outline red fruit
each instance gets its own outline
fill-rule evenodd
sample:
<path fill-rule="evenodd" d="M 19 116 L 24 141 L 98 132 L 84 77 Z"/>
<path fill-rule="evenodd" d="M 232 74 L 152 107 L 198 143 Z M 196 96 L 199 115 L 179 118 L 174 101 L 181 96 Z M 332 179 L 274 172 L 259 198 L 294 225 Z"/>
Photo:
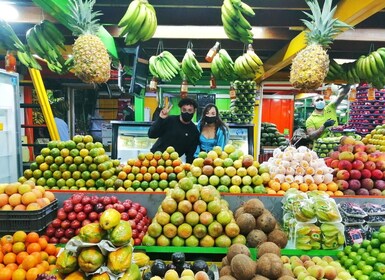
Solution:
<path fill-rule="evenodd" d="M 86 219 L 82 221 L 81 226 L 84 226 L 91 223 L 91 221 L 87 219 Z"/>
<path fill-rule="evenodd" d="M 80 211 L 77 215 L 77 218 L 76 219 L 81 222 L 82 221 L 83 221 L 87 218 L 87 214 L 85 214 L 85 213 L 81 211 L 81 213 Z"/>
<path fill-rule="evenodd" d="M 105 208 L 103 204 L 101 203 L 97 203 L 94 207 L 94 211 L 98 213 L 99 213 L 103 212 Z"/>
<path fill-rule="evenodd" d="M 374 186 L 374 181 L 370 178 L 363 178 L 365 179 L 361 179 L 361 184 L 362 188 L 364 188 L 368 190 L 371 190 Z"/>
<path fill-rule="evenodd" d="M 376 166 L 375 162 L 372 161 L 368 161 L 364 163 L 365 169 L 367 169 L 371 171 L 375 169 L 376 169 Z"/>
<path fill-rule="evenodd" d="M 338 186 L 338 189 L 342 191 L 343 191 L 349 188 L 349 185 L 347 181 L 345 180 L 337 180 L 336 182 Z"/>
<path fill-rule="evenodd" d="M 133 202 L 131 207 L 136 210 L 138 211 L 141 206 L 139 203 L 135 202 L 134 203 Z"/>
<path fill-rule="evenodd" d="M 129 216 L 127 212 L 122 212 L 121 215 L 121 219 L 127 221 L 129 220 Z"/>
<path fill-rule="evenodd" d="M 336 175 L 336 178 L 339 180 L 347 180 L 350 178 L 350 174 L 349 171 L 345 170 L 339 170 Z"/>
<path fill-rule="evenodd" d="M 64 234 L 65 230 L 61 228 L 58 228 L 55 233 L 55 237 L 59 239 L 64 236 Z"/>
<path fill-rule="evenodd" d="M 135 228 L 136 229 L 132 229 L 132 236 L 133 238 L 137 238 L 139 233 L 138 234 L 138 230 Z"/>
<path fill-rule="evenodd" d="M 143 206 L 141 206 L 138 211 L 140 213 L 144 216 L 148 215 L 147 214 L 147 209 Z"/>
<path fill-rule="evenodd" d="M 81 227 L 81 222 L 77 220 L 75 220 L 71 222 L 71 228 L 76 229 Z"/>
<path fill-rule="evenodd" d="M 350 161 L 346 160 L 340 160 L 338 164 L 338 168 L 339 170 L 343 170 L 350 171 L 352 169 L 352 165 Z"/>
<path fill-rule="evenodd" d="M 366 195 L 364 196 L 371 194 L 368 192 L 370 191 L 364 188 L 361 188 L 355 192 L 357 193 L 355 194 L 363 196 Z"/>
<path fill-rule="evenodd" d="M 381 190 L 374 188 L 369 191 L 369 195 L 374 196 L 382 196 L 382 194 Z"/>
<path fill-rule="evenodd" d="M 101 202 L 105 205 L 111 204 L 112 203 L 111 198 L 112 197 L 106 196 L 103 198 L 103 202 Z"/>
<path fill-rule="evenodd" d="M 99 201 L 99 197 L 97 195 L 93 195 L 92 197 L 91 195 L 90 202 L 91 205 L 96 205 Z"/>
<path fill-rule="evenodd" d="M 83 207 L 83 212 L 87 214 L 88 214 L 93 211 L 93 205 L 89 203 L 87 205 L 86 203 Z"/>
<path fill-rule="evenodd" d="M 76 229 L 75 230 L 75 235 L 79 235 L 81 228 L 80 227 Z"/>
<path fill-rule="evenodd" d="M 358 144 L 354 145 L 354 153 L 361 152 L 365 152 L 366 148 L 366 146 L 362 144 Z"/>
<path fill-rule="evenodd" d="M 46 230 L 46 235 L 49 237 L 53 237 L 55 233 L 56 229 L 52 226 L 50 227 L 48 226 Z"/>
<path fill-rule="evenodd" d="M 128 200 L 125 201 L 121 204 L 125 207 L 125 211 L 129 210 L 131 208 L 132 202 L 130 201 L 126 201 Z"/>
<path fill-rule="evenodd" d="M 94 211 L 88 214 L 88 218 L 90 221 L 94 221 L 98 220 L 99 216 L 100 215 L 96 212 Z"/>
<path fill-rule="evenodd" d="M 135 238 L 134 241 L 134 245 L 139 246 L 141 243 L 141 239 L 139 238 Z"/>
<path fill-rule="evenodd" d="M 331 157 L 326 157 L 328 158 L 324 158 L 325 163 L 329 168 L 331 164 L 331 163 L 333 160 Z"/>
<path fill-rule="evenodd" d="M 361 178 L 371 178 L 371 171 L 367 169 L 363 169 L 362 171 L 361 169 Z"/>
<path fill-rule="evenodd" d="M 59 243 L 64 244 L 65 244 L 70 240 L 64 236 L 60 238 Z"/>
<path fill-rule="evenodd" d="M 376 180 L 379 180 L 383 178 L 383 172 L 381 170 L 377 169 L 373 170 L 371 172 L 371 177 Z"/>
<path fill-rule="evenodd" d="M 91 199 L 92 198 L 86 195 L 85 194 L 82 198 L 81 203 L 84 205 L 90 203 Z"/>
<path fill-rule="evenodd" d="M 113 206 L 113 208 L 117 210 L 117 211 L 121 213 L 125 211 L 125 207 L 120 203 L 114 203 Z"/>
<path fill-rule="evenodd" d="M 62 220 L 58 219 L 60 218 L 55 218 L 57 219 L 54 219 L 51 223 L 54 228 L 59 228 L 61 225 Z"/>
<path fill-rule="evenodd" d="M 136 229 L 136 222 L 133 220 L 128 220 L 130 224 L 132 229 Z"/>
<path fill-rule="evenodd" d="M 49 243 L 51 243 L 55 244 L 59 243 L 59 239 L 55 237 L 51 237 L 49 241 Z"/>
<path fill-rule="evenodd" d="M 61 228 L 66 229 L 70 227 L 71 222 L 68 220 L 64 220 L 63 222 L 62 220 L 61 227 Z"/>
<path fill-rule="evenodd" d="M 57 213 L 57 218 L 58 218 L 63 221 L 64 220 L 67 218 L 67 214 L 66 211 L 65 213 L 63 209 L 59 209 Z"/>
<path fill-rule="evenodd" d="M 374 187 L 379 190 L 381 191 L 385 190 L 385 181 L 383 180 L 376 180 L 375 183 Z"/>
<path fill-rule="evenodd" d="M 363 162 L 366 162 L 368 160 L 368 156 L 366 152 L 362 151 L 363 152 L 358 152 L 354 154 L 354 158 L 357 160 L 359 160 Z"/>
<path fill-rule="evenodd" d="M 355 179 L 352 179 L 348 181 L 349 187 L 351 189 L 355 191 L 361 188 L 361 182 L 359 180 Z"/>
<path fill-rule="evenodd" d="M 361 177 L 361 172 L 358 170 L 352 169 L 350 172 L 350 179 L 360 179 Z"/>
<path fill-rule="evenodd" d="M 338 168 L 339 160 L 337 159 L 333 160 L 332 160 L 330 164 L 330 167 L 333 168 Z"/>
<path fill-rule="evenodd" d="M 378 169 L 382 171 L 385 171 L 385 161 L 381 160 L 380 160 L 376 162 L 376 169 Z"/>
<path fill-rule="evenodd" d="M 68 212 L 67 219 L 70 221 L 72 221 L 76 219 L 77 215 L 75 212 L 70 212 L 69 214 Z"/>
<path fill-rule="evenodd" d="M 74 212 L 78 213 L 82 211 L 83 211 L 83 205 L 81 204 L 76 204 L 74 207 Z"/>
<path fill-rule="evenodd" d="M 70 239 L 71 238 L 75 236 L 75 230 L 72 228 L 68 228 L 67 230 L 66 228 L 64 235 L 65 237 Z"/>
<path fill-rule="evenodd" d="M 332 151 L 332 153 L 331 151 L 329 155 L 334 161 L 334 159 L 338 159 L 339 157 L 339 153 L 341 152 L 337 151 Z"/>
<path fill-rule="evenodd" d="M 63 203 L 63 208 L 62 206 L 63 211 L 65 211 L 67 213 L 72 212 L 74 207 L 72 203 L 73 202 L 66 202 L 68 203 Z"/>
<path fill-rule="evenodd" d="M 115 196 L 111 196 L 110 199 L 111 199 L 111 203 L 113 204 L 118 203 L 118 198 Z"/>
<path fill-rule="evenodd" d="M 137 210 L 136 210 L 132 208 L 130 210 L 129 208 L 128 214 L 130 219 L 132 219 L 136 218 L 137 214 L 138 214 Z"/>
<path fill-rule="evenodd" d="M 79 193 L 81 194 L 74 194 L 71 196 L 71 200 L 73 204 L 77 204 L 81 203 L 82 199 L 84 195 L 85 194 Z"/>

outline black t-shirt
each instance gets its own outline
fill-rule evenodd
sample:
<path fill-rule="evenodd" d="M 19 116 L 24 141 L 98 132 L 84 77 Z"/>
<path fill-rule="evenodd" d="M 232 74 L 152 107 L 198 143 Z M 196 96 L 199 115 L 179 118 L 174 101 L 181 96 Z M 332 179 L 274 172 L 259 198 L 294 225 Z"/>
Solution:
<path fill-rule="evenodd" d="M 192 121 L 188 124 L 183 124 L 180 120 L 180 116 L 170 116 L 164 119 L 159 117 L 153 123 L 148 132 L 148 136 L 151 138 L 158 138 L 151 149 L 151 152 L 160 151 L 165 151 L 168 146 L 174 147 L 175 151 L 178 152 L 179 156 L 186 155 L 186 162 L 191 163 L 194 158 L 194 153 L 199 143 L 199 133 L 195 124 Z"/>

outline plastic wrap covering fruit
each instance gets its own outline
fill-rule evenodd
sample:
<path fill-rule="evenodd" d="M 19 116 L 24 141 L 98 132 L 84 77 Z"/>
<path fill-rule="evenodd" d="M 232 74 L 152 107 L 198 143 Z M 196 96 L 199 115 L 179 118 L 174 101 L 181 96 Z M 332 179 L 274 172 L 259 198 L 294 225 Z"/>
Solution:
<path fill-rule="evenodd" d="M 310 223 L 297 223 L 296 227 L 295 228 L 295 248 L 301 250 L 314 250 L 321 249 L 321 229 L 317 225 Z"/>
<path fill-rule="evenodd" d="M 313 201 L 309 199 L 306 199 L 294 204 L 293 210 L 294 216 L 298 222 L 309 222 L 313 223 L 316 222 L 316 214 L 313 205 Z"/>
<path fill-rule="evenodd" d="M 328 198 L 330 199 L 315 199 L 313 200 L 314 204 L 314 210 L 315 210 L 318 221 L 322 223 L 329 222 L 341 222 L 342 219 L 337 206 L 334 200 L 335 199 Z"/>
<path fill-rule="evenodd" d="M 344 228 L 343 224 L 339 223 L 324 223 L 320 226 L 322 238 L 322 249 L 337 249 L 341 247 L 345 243 Z"/>

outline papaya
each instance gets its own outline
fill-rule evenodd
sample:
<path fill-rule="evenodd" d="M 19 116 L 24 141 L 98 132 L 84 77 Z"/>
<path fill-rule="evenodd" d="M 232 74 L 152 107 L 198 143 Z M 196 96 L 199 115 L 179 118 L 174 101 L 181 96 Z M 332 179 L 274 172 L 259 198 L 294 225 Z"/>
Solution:
<path fill-rule="evenodd" d="M 119 274 L 129 269 L 131 264 L 132 258 L 132 247 L 131 245 L 127 245 L 118 249 L 115 251 L 109 253 L 108 255 L 107 266 L 111 271 L 111 272 L 115 274 Z"/>
<path fill-rule="evenodd" d="M 113 228 L 118 225 L 121 219 L 121 217 L 120 212 L 113 208 L 109 208 L 103 212 L 99 220 L 99 223 L 101 227 L 105 230 L 109 230 Z"/>
<path fill-rule="evenodd" d="M 142 252 L 134 252 L 132 255 L 132 262 L 138 265 L 140 268 L 145 266 L 149 264 L 150 263 L 150 259 L 149 256 Z"/>
<path fill-rule="evenodd" d="M 81 271 L 77 271 L 73 272 L 65 277 L 64 280 L 86 280 L 87 278 L 85 274 Z"/>
<path fill-rule="evenodd" d="M 104 257 L 99 248 L 95 246 L 93 247 L 86 247 L 81 250 L 78 256 L 78 263 L 81 270 L 87 273 L 91 273 L 94 272 L 104 264 Z"/>
<path fill-rule="evenodd" d="M 139 267 L 134 263 L 132 263 L 130 267 L 123 275 L 120 279 L 121 280 L 140 280 L 142 279 Z"/>
<path fill-rule="evenodd" d="M 98 223 L 91 223 L 84 226 L 80 229 L 79 234 L 80 239 L 84 242 L 92 243 L 96 243 L 100 242 L 106 235 L 108 233 L 103 229 L 102 229 Z"/>
<path fill-rule="evenodd" d="M 104 272 L 100 274 L 96 274 L 92 275 L 91 279 L 89 280 L 110 280 L 110 277 L 108 273 L 106 272 Z"/>
<path fill-rule="evenodd" d="M 131 225 L 128 221 L 121 220 L 119 224 L 113 228 L 109 236 L 109 239 L 113 245 L 119 247 L 125 245 L 129 243 L 132 236 L 132 232 Z"/>
<path fill-rule="evenodd" d="M 69 251 L 64 249 L 61 253 L 57 258 L 56 262 L 56 266 L 58 270 L 59 273 L 67 274 L 73 272 L 78 268 L 77 263 L 77 259 L 72 252 Z"/>

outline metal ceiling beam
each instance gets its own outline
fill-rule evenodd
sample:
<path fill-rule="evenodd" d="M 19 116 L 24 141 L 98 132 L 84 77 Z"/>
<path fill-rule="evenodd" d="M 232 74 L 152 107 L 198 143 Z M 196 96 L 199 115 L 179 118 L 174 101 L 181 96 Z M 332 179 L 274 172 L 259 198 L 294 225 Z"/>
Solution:
<path fill-rule="evenodd" d="M 354 26 L 363 21 L 369 17 L 385 8 L 385 0 L 366 0 L 362 1 L 354 0 L 341 0 L 337 5 L 337 9 L 334 17 L 344 22 Z M 290 41 L 285 47 L 280 50 L 264 63 L 265 73 L 261 80 L 266 79 L 290 64 L 292 60 L 299 51 L 306 47 L 305 35 L 305 31 L 303 31 Z"/>

